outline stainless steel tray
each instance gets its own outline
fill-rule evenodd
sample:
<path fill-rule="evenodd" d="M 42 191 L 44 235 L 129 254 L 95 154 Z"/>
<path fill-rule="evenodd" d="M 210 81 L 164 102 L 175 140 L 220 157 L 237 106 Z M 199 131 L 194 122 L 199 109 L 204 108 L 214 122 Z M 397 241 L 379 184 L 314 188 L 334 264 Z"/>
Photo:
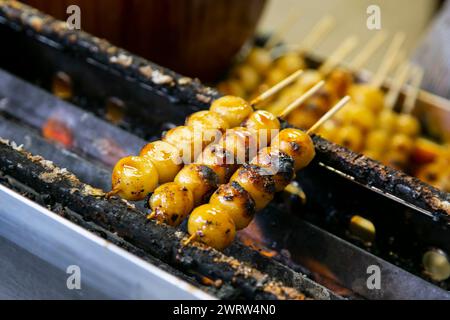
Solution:
<path fill-rule="evenodd" d="M 180 299 L 214 299 L 213 297 L 187 283 L 81 228 L 5 187 L 0 184 L 0 268 L 0 298 L 5 299 Z M 67 273 L 69 266 L 77 266 L 80 270 L 81 289 L 68 289 L 67 282 L 73 271 Z"/>

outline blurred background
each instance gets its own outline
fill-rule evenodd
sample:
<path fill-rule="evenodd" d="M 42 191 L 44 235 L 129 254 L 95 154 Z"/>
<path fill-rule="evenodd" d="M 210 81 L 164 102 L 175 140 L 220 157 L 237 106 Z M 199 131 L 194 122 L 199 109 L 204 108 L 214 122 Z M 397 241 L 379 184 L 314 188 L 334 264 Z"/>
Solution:
<path fill-rule="evenodd" d="M 319 0 L 315 1 L 295 0 L 205 0 L 168 0 L 164 1 L 154 0 L 25 0 L 23 1 L 43 10 L 61 19 L 65 19 L 67 5 L 76 4 L 81 7 L 83 29 L 100 37 L 104 37 L 118 45 L 186 75 L 199 77 L 203 80 L 212 81 L 223 75 L 233 57 L 238 53 L 244 43 L 252 38 L 256 29 L 260 33 L 268 33 L 279 30 L 290 19 L 290 24 L 280 38 L 288 44 L 296 45 L 306 36 L 316 22 L 326 15 L 331 14 L 336 20 L 336 24 L 329 36 L 313 51 L 326 57 L 348 35 L 357 35 L 361 43 L 367 42 L 374 32 L 367 29 L 366 24 L 367 15 L 366 10 L 369 5 L 377 5 L 381 7 L 382 29 L 392 33 L 403 30 L 407 36 L 404 48 L 408 56 L 418 46 L 443 1 L 435 0 Z M 383 53 L 378 51 L 368 63 L 367 68 L 373 69 L 377 67 Z"/>
<path fill-rule="evenodd" d="M 332 15 L 336 20 L 336 25 L 328 37 L 313 51 L 322 56 L 327 56 L 349 35 L 355 35 L 359 38 L 361 45 L 368 41 L 376 31 L 368 30 L 366 26 L 367 15 L 366 10 L 369 5 L 377 5 L 381 8 L 382 29 L 392 34 L 399 30 L 406 33 L 404 48 L 408 56 L 411 55 L 425 35 L 433 18 L 443 3 L 442 1 L 434 0 L 321 0 L 312 1 L 292 0 L 273 0 L 268 3 L 258 28 L 262 32 L 271 32 L 286 21 L 287 17 L 294 16 L 298 12 L 297 22 L 284 34 L 284 40 L 291 44 L 299 44 L 316 22 L 326 15 Z M 368 70 L 375 70 L 385 52 L 377 51 L 367 65 Z M 348 59 L 352 58 L 351 54 Z"/>

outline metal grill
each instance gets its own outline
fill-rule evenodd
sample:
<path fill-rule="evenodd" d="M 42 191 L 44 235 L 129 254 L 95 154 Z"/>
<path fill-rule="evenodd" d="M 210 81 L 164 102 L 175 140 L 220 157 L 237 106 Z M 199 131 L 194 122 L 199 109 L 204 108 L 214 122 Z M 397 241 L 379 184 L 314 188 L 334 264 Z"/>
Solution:
<path fill-rule="evenodd" d="M 183 77 L 84 33 L 66 30 L 63 24 L 25 6 L 13 6 L 2 4 L 0 8 L 0 36 L 7 45 L 0 53 L 0 137 L 7 139 L 75 174 L 77 178 L 39 158 L 33 157 L 4 143 L 0 143 L 0 200 L 7 204 L 1 207 L 1 246 L 13 264 L 29 265 L 20 272 L 37 275 L 25 285 L 40 288 L 32 294 L 69 298 L 179 298 L 276 299 L 403 298 L 448 299 L 449 280 L 434 281 L 424 272 L 421 257 L 431 250 L 449 251 L 449 195 L 438 191 L 415 179 L 316 137 L 317 156 L 313 164 L 298 176 L 298 182 L 306 196 L 306 204 L 296 195 L 281 195 L 238 236 L 239 240 L 223 253 L 201 246 L 181 247 L 185 225 L 178 230 L 146 222 L 144 205 L 130 206 L 120 201 L 108 201 L 101 197 L 102 192 L 92 187 L 109 190 L 111 166 L 123 155 L 136 153 L 145 143 L 161 135 L 162 131 L 182 122 L 186 115 L 206 107 L 219 94 L 195 80 Z M 79 296 L 64 287 L 65 266 L 74 259 L 87 271 L 87 289 Z M 361 216 L 376 226 L 376 236 L 369 241 L 351 227 L 355 216 Z M 367 269 L 371 264 L 381 267 L 384 285 L 381 290 L 371 290 L 366 287 Z M 14 279 L 12 270 L 5 267 L 4 276 Z M 19 294 L 8 286 L 10 297 Z M 65 102 L 46 91 L 64 97 Z"/>

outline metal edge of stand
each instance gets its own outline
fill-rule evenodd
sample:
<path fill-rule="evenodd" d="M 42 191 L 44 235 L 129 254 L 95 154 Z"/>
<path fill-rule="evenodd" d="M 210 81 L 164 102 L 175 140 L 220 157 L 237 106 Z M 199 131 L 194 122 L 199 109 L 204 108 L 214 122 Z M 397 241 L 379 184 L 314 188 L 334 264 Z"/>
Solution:
<path fill-rule="evenodd" d="M 8 251 L 3 244 L 9 242 L 21 250 L 15 250 L 16 261 L 7 261 L 10 267 L 0 269 L 0 289 L 7 285 L 21 291 L 19 297 L 27 299 L 65 298 L 96 299 L 160 299 L 179 300 L 215 299 L 199 289 L 163 271 L 99 237 L 94 235 L 5 187 L 0 184 L 0 237 L 8 241 L 1 241 L 0 252 Z M 72 273 L 69 266 L 80 267 L 81 290 L 69 290 L 67 282 Z M 37 282 L 33 280 L 33 271 L 20 273 L 21 267 L 31 263 L 27 259 L 32 261 L 31 266 L 42 278 Z M 9 270 L 10 274 L 3 274 Z M 53 284 L 52 288 L 47 286 Z"/>

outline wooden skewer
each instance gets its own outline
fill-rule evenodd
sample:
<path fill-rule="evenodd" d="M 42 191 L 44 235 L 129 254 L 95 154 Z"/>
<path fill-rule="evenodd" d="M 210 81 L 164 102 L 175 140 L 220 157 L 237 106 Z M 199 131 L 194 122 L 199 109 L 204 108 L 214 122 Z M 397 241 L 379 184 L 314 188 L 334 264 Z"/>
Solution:
<path fill-rule="evenodd" d="M 301 14 L 299 10 L 294 10 L 289 15 L 287 20 L 285 20 L 283 24 L 271 35 L 263 47 L 270 50 L 280 42 L 285 34 L 297 23 Z"/>
<path fill-rule="evenodd" d="M 421 84 L 423 80 L 424 74 L 424 69 L 416 65 L 412 67 L 412 77 L 411 86 L 403 106 L 402 111 L 404 113 L 410 114 L 413 110 L 416 104 L 417 99 L 420 91 Z"/>
<path fill-rule="evenodd" d="M 322 125 L 332 117 L 339 111 L 351 100 L 350 96 L 345 96 L 345 97 L 341 99 L 338 103 L 323 116 L 307 131 L 308 135 L 313 133 Z"/>
<path fill-rule="evenodd" d="M 358 43 L 358 40 L 356 36 L 351 36 L 344 41 L 330 56 L 321 66 L 318 71 L 324 75 L 324 76 L 328 74 L 353 50 L 354 50 Z"/>
<path fill-rule="evenodd" d="M 282 111 L 279 115 L 280 118 L 284 119 L 293 111 L 301 105 L 308 99 L 311 97 L 319 90 L 324 86 L 325 82 L 326 81 L 322 80 L 310 89 L 307 91 L 294 101 L 285 108 Z"/>
<path fill-rule="evenodd" d="M 395 59 L 391 68 L 391 70 L 394 70 L 401 66 L 407 59 L 406 52 L 404 50 L 400 50 L 397 55 L 396 59 Z"/>
<path fill-rule="evenodd" d="M 371 85 L 377 88 L 380 88 L 384 82 L 386 77 L 395 63 L 397 56 L 405 39 L 405 33 L 400 32 L 395 35 L 393 40 L 387 51 L 379 68 L 377 72 L 374 76 L 371 82 Z"/>
<path fill-rule="evenodd" d="M 372 56 L 375 52 L 383 44 L 387 37 L 387 33 L 383 31 L 378 31 L 371 39 L 357 56 L 353 60 L 350 64 L 350 69 L 354 70 L 358 70 L 362 69 L 367 62 Z"/>
<path fill-rule="evenodd" d="M 411 66 L 408 62 L 403 62 L 398 68 L 392 84 L 391 83 L 390 89 L 385 98 L 385 108 L 393 109 L 394 108 L 399 96 L 402 87 L 405 83 L 407 81 Z"/>
<path fill-rule="evenodd" d="M 302 42 L 298 50 L 300 52 L 309 52 L 313 50 L 323 39 L 332 29 L 335 24 L 335 18 L 329 15 L 322 18 L 313 28 L 308 34 Z"/>
<path fill-rule="evenodd" d="M 254 107 L 261 102 L 269 98 L 277 93 L 284 88 L 289 85 L 296 80 L 302 75 L 304 71 L 302 70 L 298 70 L 289 76 L 273 86 L 254 99 L 252 100 L 250 104 Z"/>
<path fill-rule="evenodd" d="M 190 235 L 190 237 L 186 240 L 183 242 L 183 246 L 186 246 L 197 238 L 197 233 L 192 234 L 194 235 Z"/>

